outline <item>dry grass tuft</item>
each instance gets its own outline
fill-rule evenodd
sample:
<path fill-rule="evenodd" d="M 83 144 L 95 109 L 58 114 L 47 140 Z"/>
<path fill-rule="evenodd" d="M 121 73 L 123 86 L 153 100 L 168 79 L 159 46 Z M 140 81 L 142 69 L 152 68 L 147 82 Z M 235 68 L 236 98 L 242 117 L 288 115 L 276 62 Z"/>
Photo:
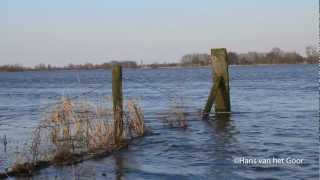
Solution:
<path fill-rule="evenodd" d="M 144 115 L 142 110 L 137 104 L 135 101 L 131 100 L 132 101 L 129 101 L 127 106 L 129 119 L 129 128 L 127 128 L 131 131 L 131 135 L 136 136 L 143 136 L 146 131 L 146 129 L 144 121 Z"/>

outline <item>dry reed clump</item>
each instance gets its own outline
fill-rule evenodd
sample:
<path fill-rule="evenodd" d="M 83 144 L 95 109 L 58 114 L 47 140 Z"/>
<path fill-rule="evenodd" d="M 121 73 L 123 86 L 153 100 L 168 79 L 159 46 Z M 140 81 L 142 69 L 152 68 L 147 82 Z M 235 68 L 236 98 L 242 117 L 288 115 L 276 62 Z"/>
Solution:
<path fill-rule="evenodd" d="M 67 164 L 72 163 L 75 159 L 74 155 L 70 152 L 70 150 L 66 147 L 67 148 L 57 149 L 57 150 L 52 160 L 53 163 L 59 165 Z"/>
<path fill-rule="evenodd" d="M 130 130 L 131 137 L 132 136 L 143 136 L 146 131 L 145 123 L 144 122 L 144 115 L 142 109 L 138 106 L 136 102 L 131 100 L 132 101 L 129 101 L 127 105 L 128 113 L 128 121 L 129 119 L 128 126 L 129 124 L 128 130 Z"/>
<path fill-rule="evenodd" d="M 30 151 L 28 158 L 25 158 L 26 162 L 20 161 L 16 163 L 11 169 L 18 172 L 26 172 L 30 173 L 32 169 L 31 167 L 41 161 L 50 162 L 50 164 L 68 164 L 72 163 L 81 157 L 96 154 L 110 152 L 119 148 L 120 148 L 118 142 L 114 142 L 115 132 L 114 128 L 113 113 L 112 109 L 107 104 L 98 106 L 82 101 L 73 101 L 67 98 L 62 98 L 61 102 L 51 109 L 39 126 L 39 127 L 34 130 Z M 124 112 L 123 140 L 129 140 L 133 138 L 143 136 L 145 133 L 146 128 L 145 127 L 143 113 L 140 107 L 133 101 L 129 101 Z"/>

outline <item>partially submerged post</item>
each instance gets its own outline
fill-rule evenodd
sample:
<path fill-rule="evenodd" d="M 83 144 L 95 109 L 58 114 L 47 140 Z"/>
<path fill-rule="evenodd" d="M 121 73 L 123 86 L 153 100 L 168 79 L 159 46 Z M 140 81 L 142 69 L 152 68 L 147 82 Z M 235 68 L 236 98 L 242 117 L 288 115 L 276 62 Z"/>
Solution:
<path fill-rule="evenodd" d="M 213 104 L 215 101 L 215 112 L 218 113 L 226 112 L 230 112 L 230 105 L 229 84 L 228 62 L 227 56 L 227 52 L 225 48 L 222 48 L 218 49 L 211 49 L 212 66 L 213 70 L 213 79 L 214 83 L 212 87 L 205 107 L 203 111 L 204 115 L 208 115 L 210 112 Z"/>
<path fill-rule="evenodd" d="M 122 141 L 123 129 L 123 105 L 122 86 L 122 69 L 121 65 L 117 64 L 113 66 L 112 71 L 112 86 L 113 106 L 113 110 L 114 116 L 113 114 L 114 120 L 114 133 L 115 135 L 114 140 L 114 144 L 119 143 Z"/>

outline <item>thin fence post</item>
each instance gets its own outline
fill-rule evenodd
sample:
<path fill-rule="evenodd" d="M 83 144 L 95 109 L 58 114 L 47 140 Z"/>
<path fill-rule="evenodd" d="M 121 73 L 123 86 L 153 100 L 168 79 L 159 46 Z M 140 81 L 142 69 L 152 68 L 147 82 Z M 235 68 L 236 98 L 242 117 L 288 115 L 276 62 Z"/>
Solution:
<path fill-rule="evenodd" d="M 227 50 L 224 48 L 221 48 L 217 49 L 211 49 L 211 54 L 213 73 L 213 78 L 214 84 L 211 89 L 206 105 L 203 111 L 204 115 L 208 115 L 210 113 L 213 103 L 215 103 L 215 112 L 217 113 L 226 112 L 230 112 L 230 104 L 229 83 L 229 76 L 228 67 Z"/>
<path fill-rule="evenodd" d="M 114 143 L 119 143 L 122 141 L 123 129 L 123 105 L 122 86 L 122 69 L 121 65 L 117 64 L 113 66 L 112 71 L 112 93 L 113 99 L 114 127 L 115 136 L 114 137 Z"/>

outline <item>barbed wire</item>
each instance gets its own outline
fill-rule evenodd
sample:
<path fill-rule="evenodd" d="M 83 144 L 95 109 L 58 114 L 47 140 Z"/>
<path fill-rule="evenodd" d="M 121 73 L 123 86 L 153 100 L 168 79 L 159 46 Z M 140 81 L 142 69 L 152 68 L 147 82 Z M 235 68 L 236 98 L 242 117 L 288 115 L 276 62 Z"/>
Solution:
<path fill-rule="evenodd" d="M 138 81 L 136 82 L 143 84 L 143 86 L 147 87 L 153 90 L 155 90 L 166 97 L 167 97 L 169 102 L 176 102 L 176 101 L 179 97 L 179 95 L 177 95 L 181 93 L 181 90 L 177 91 L 176 89 L 179 88 L 181 89 L 182 84 L 181 83 L 175 84 L 175 90 L 176 91 L 171 91 L 166 88 L 159 87 L 154 85 L 151 85 L 150 82 L 154 82 L 152 79 L 148 78 L 148 75 L 142 71 L 141 72 L 141 76 L 134 81 Z M 181 82 L 184 84 L 186 81 L 190 80 L 190 76 L 183 76 L 183 78 Z"/>
<path fill-rule="evenodd" d="M 0 122 L 6 120 L 17 119 L 15 118 L 27 115 L 34 115 L 40 114 L 38 112 L 40 112 L 51 107 L 60 103 L 60 100 L 58 100 L 58 101 L 45 104 L 44 107 L 42 104 L 42 107 L 38 108 L 37 109 L 37 114 L 35 111 L 36 109 L 33 109 L 34 111 L 30 113 L 30 110 L 27 112 L 20 113 L 11 115 L 4 117 L 0 117 Z M 73 100 L 77 99 L 81 97 L 92 93 L 104 87 L 107 84 L 103 84 L 99 86 L 88 91 L 82 93 L 78 95 L 70 97 L 67 99 Z M 41 106 L 40 104 L 39 106 Z"/>

